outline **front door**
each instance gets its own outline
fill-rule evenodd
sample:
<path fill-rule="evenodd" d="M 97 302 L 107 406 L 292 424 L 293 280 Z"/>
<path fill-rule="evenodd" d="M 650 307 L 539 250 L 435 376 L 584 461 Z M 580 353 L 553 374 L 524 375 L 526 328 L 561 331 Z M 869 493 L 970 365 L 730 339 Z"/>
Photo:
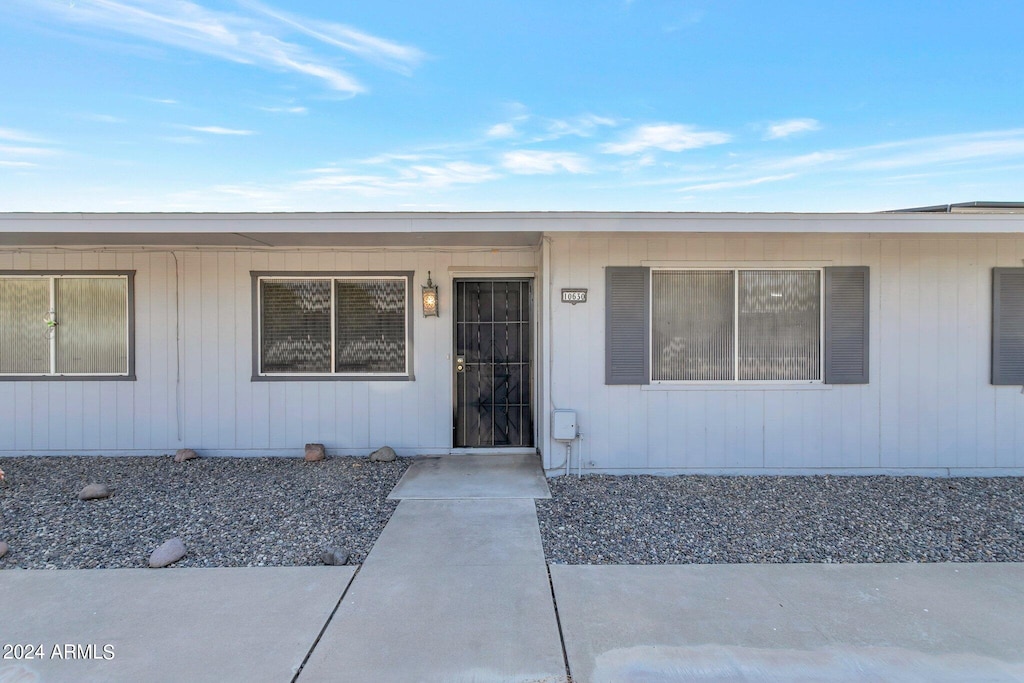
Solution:
<path fill-rule="evenodd" d="M 533 445 L 532 386 L 532 279 L 461 279 L 455 281 L 455 406 L 453 443 L 455 447 L 529 447 Z"/>

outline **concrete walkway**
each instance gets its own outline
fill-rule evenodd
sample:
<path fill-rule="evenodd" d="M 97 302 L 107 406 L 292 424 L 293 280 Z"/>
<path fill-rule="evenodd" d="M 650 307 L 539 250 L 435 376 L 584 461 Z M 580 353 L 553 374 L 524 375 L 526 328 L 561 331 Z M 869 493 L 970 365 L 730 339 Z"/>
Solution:
<path fill-rule="evenodd" d="M 493 456 L 495 468 L 461 456 L 415 462 L 394 491 L 405 496 L 362 567 L 43 571 L 0 571 L 0 646 L 40 645 L 46 657 L 0 659 L 0 683 L 50 681 L 270 681 L 300 683 L 328 681 L 565 681 L 571 672 L 573 683 L 703 681 L 1024 681 L 1024 564 L 550 566 L 545 566 L 533 497 L 548 495 L 537 458 Z"/>
<path fill-rule="evenodd" d="M 418 498 L 429 495 L 433 500 L 403 499 L 357 575 L 349 591 L 299 678 L 300 683 L 319 681 L 566 681 L 565 664 L 533 499 L 521 497 L 526 493 L 548 494 L 545 480 L 536 481 L 540 460 L 511 456 L 489 468 L 461 457 L 449 462 L 427 460 L 414 464 L 395 490 Z M 452 482 L 445 500 L 440 480 Z"/>
<path fill-rule="evenodd" d="M 286 683 L 293 678 L 355 572 L 355 567 L 284 567 L 270 568 L 33 570 L 8 570 L 0 572 L 0 647 L 12 646 L 10 651 L 0 652 L 0 683 L 108 681 L 260 681 Z M 13 645 L 33 645 L 33 652 L 13 651 Z"/>
<path fill-rule="evenodd" d="M 459 455 L 455 456 L 435 456 L 418 458 L 409 468 L 388 497 L 399 500 L 422 499 L 509 499 L 514 498 L 531 499 L 549 499 L 551 495 L 538 455 Z"/>

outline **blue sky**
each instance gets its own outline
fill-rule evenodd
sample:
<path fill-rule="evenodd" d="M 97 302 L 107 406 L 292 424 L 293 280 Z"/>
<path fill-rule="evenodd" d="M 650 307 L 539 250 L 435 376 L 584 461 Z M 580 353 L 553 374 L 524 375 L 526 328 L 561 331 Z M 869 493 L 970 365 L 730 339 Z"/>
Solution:
<path fill-rule="evenodd" d="M 0 211 L 497 210 L 863 211 L 976 200 L 1024 201 L 1024 2 L 902 1 L 898 2 L 617 0 L 399 2 L 392 0 L 359 3 L 277 0 L 4 0 L 0 19 Z"/>

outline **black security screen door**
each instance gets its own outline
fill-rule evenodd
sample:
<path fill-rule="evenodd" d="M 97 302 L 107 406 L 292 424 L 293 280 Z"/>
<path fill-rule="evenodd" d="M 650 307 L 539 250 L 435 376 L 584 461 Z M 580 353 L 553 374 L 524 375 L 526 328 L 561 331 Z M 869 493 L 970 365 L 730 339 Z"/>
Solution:
<path fill-rule="evenodd" d="M 455 395 L 454 442 L 455 447 L 528 447 L 533 445 L 533 431 L 531 397 L 531 375 L 532 334 L 531 315 L 532 297 L 530 279 L 513 280 L 455 280 Z"/>

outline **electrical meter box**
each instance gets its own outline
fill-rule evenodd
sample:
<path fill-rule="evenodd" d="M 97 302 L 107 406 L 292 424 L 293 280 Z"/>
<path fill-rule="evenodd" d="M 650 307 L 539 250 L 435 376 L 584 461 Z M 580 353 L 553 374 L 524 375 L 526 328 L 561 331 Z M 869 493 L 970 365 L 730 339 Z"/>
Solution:
<path fill-rule="evenodd" d="M 576 439 L 578 435 L 577 427 L 576 412 L 573 410 L 562 410 L 553 410 L 552 434 L 553 439 L 561 441 L 571 441 Z"/>

